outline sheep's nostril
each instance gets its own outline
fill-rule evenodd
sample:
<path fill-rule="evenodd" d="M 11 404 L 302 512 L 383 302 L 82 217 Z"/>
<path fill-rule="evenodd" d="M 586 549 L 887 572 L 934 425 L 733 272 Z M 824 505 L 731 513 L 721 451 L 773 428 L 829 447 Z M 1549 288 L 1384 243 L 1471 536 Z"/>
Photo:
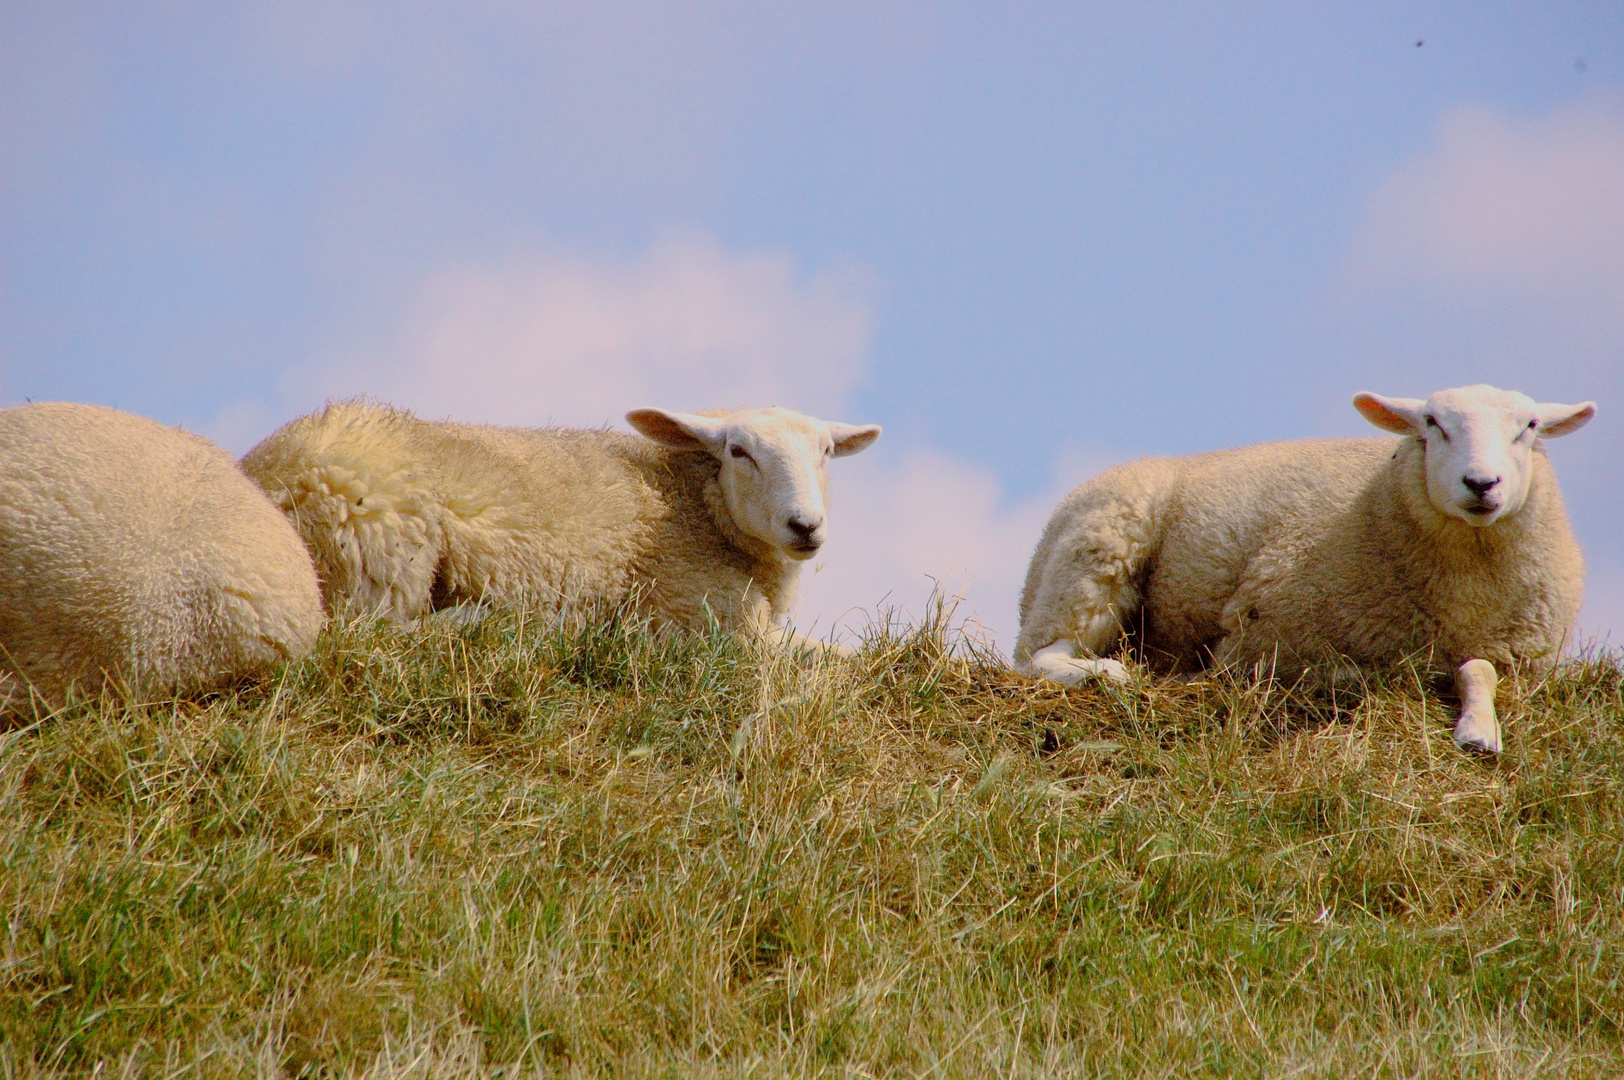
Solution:
<path fill-rule="evenodd" d="M 1463 477 L 1463 484 L 1476 495 L 1481 497 L 1501 482 L 1501 477 L 1496 477 L 1485 479 L 1480 479 L 1469 477 Z"/>
<path fill-rule="evenodd" d="M 792 517 L 787 520 L 787 527 L 803 541 L 809 540 L 821 525 L 821 521 L 810 522 L 797 517 Z"/>

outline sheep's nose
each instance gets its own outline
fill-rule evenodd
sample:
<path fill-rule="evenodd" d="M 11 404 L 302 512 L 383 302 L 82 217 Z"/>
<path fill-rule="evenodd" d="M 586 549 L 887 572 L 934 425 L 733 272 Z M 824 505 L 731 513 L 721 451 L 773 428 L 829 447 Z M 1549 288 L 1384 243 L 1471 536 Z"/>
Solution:
<path fill-rule="evenodd" d="M 1476 495 L 1481 497 L 1501 482 L 1501 477 L 1481 479 L 1468 476 L 1463 478 L 1463 484 Z"/>
<path fill-rule="evenodd" d="M 799 517 L 790 517 L 786 523 L 791 532 L 795 534 L 802 542 L 810 541 L 813 535 L 822 525 L 822 519 L 809 521 Z"/>

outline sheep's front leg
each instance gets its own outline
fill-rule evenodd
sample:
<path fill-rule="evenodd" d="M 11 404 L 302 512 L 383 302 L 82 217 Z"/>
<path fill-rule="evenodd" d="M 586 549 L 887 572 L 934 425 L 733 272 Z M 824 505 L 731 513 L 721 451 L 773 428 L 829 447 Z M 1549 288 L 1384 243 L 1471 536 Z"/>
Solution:
<path fill-rule="evenodd" d="M 1497 685 L 1497 673 L 1492 663 L 1483 659 L 1469 659 L 1457 669 L 1456 680 L 1462 702 L 1461 714 L 1454 729 L 1454 740 L 1462 750 L 1498 753 L 1502 748 L 1501 733 L 1495 710 L 1495 692 Z"/>
<path fill-rule="evenodd" d="M 1125 666 L 1119 661 L 1098 655 L 1114 646 L 1123 634 L 1119 612 L 1133 611 L 1139 604 L 1139 596 L 1122 565 L 1109 572 L 1085 574 L 1071 583 L 1058 605 L 1054 596 L 1040 596 L 1036 606 L 1060 608 L 1061 616 L 1044 618 L 1042 614 L 1023 620 L 1022 638 L 1033 643 L 1029 659 L 1018 664 L 1019 670 L 1033 677 L 1049 679 L 1070 686 L 1101 677 L 1120 684 L 1130 680 Z M 1047 636 L 1060 634 L 1045 644 L 1038 646 Z M 1022 651 L 1018 641 L 1017 656 Z"/>
<path fill-rule="evenodd" d="M 1074 685 L 1093 678 L 1105 678 L 1116 683 L 1124 683 L 1130 680 L 1126 669 L 1121 662 L 1110 658 L 1078 657 L 1072 641 L 1061 639 L 1033 653 L 1028 668 L 1032 675 L 1069 685 Z"/>

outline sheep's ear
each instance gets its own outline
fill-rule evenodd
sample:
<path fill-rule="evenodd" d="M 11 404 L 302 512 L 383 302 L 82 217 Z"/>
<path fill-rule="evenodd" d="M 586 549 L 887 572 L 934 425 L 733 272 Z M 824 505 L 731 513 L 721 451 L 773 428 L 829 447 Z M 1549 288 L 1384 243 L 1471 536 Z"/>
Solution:
<path fill-rule="evenodd" d="M 1550 403 L 1542 403 L 1537 406 L 1538 426 L 1535 433 L 1541 438 L 1554 438 L 1572 433 L 1587 424 L 1596 415 L 1596 404 L 1592 401 L 1576 405 L 1569 405 Z"/>
<path fill-rule="evenodd" d="M 1400 434 L 1422 434 L 1422 412 L 1425 406 L 1425 400 L 1410 398 L 1387 398 L 1367 392 L 1361 392 L 1353 397 L 1353 406 L 1370 422 L 1381 429 Z"/>
<path fill-rule="evenodd" d="M 838 458 L 858 453 L 868 448 L 881 436 L 882 428 L 878 425 L 852 425 L 830 421 L 828 425 L 834 444 L 833 454 Z"/>
<path fill-rule="evenodd" d="M 627 413 L 626 420 L 635 430 L 659 444 L 676 449 L 702 451 L 719 455 L 726 444 L 726 424 L 723 420 L 685 413 L 670 412 L 657 409 L 641 409 Z"/>

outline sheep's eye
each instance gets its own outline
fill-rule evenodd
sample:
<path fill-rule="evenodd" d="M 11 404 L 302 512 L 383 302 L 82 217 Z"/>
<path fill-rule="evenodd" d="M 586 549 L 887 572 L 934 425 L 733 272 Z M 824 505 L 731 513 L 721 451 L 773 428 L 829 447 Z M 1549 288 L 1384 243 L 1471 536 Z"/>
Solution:
<path fill-rule="evenodd" d="M 1426 415 L 1425 422 L 1427 427 L 1437 430 L 1445 442 L 1449 441 L 1450 437 L 1432 415 Z"/>
<path fill-rule="evenodd" d="M 737 444 L 733 444 L 730 448 L 730 453 L 733 458 L 747 458 L 751 455 L 741 446 Z"/>

